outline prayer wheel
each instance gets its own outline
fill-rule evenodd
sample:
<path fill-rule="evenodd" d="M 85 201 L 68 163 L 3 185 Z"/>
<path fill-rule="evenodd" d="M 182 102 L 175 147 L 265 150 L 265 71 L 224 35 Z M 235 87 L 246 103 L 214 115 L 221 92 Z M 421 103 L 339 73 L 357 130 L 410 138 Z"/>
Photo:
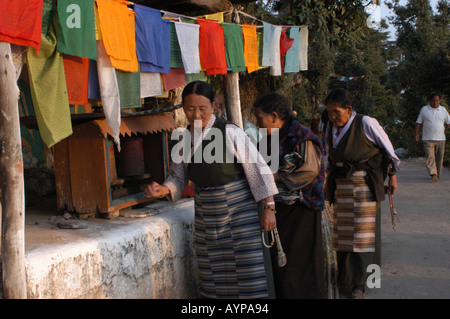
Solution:
<path fill-rule="evenodd" d="M 139 137 L 134 137 L 130 138 L 126 138 L 121 140 L 121 150 L 118 154 L 118 162 L 117 171 L 119 176 L 127 177 L 132 176 L 140 176 L 145 174 L 144 156 L 143 147 L 143 139 Z"/>

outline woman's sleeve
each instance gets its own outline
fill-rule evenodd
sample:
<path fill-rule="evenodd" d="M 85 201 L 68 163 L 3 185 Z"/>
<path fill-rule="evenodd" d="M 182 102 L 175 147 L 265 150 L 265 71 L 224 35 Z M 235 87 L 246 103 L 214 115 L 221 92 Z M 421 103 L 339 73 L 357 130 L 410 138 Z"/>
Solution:
<path fill-rule="evenodd" d="M 243 130 L 233 125 L 226 125 L 226 137 L 227 149 L 235 155 L 238 160 L 242 165 L 252 193 L 257 202 L 278 193 L 272 172 L 264 159 L 250 139 Z"/>
<path fill-rule="evenodd" d="M 188 178 L 186 172 L 186 165 L 183 163 L 171 163 L 169 171 L 169 175 L 163 184 L 169 188 L 170 192 L 170 200 L 175 202 L 181 198 L 182 192 L 188 184 Z"/>
<path fill-rule="evenodd" d="M 395 153 L 393 146 L 388 136 L 384 130 L 376 119 L 368 116 L 363 116 L 363 123 L 364 131 L 368 139 L 370 140 L 377 146 L 384 149 L 386 151 L 394 166 L 392 171 L 397 171 L 400 164 L 400 160 Z"/>

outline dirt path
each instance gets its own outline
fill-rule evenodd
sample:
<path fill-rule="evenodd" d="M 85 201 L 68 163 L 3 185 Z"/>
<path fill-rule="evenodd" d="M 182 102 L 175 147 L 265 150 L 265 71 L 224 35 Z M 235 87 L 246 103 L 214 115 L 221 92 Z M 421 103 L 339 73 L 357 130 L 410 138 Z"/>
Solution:
<path fill-rule="evenodd" d="M 389 210 L 389 202 L 387 198 L 382 204 L 382 245 L 381 288 L 373 288 L 368 290 L 367 299 L 410 299 L 415 298 L 424 299 L 437 298 L 435 299 L 450 298 L 450 169 L 444 169 L 440 182 L 432 182 L 427 173 L 423 160 L 403 160 L 398 176 L 399 188 L 397 193 L 394 197 L 394 206 L 398 213 L 400 220 L 394 232 L 392 229 Z"/>

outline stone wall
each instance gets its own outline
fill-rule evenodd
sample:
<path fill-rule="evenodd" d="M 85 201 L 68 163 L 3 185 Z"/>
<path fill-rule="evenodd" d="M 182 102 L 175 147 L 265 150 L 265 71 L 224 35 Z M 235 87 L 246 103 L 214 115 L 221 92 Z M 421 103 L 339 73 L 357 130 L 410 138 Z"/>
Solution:
<path fill-rule="evenodd" d="M 61 244 L 48 245 L 26 251 L 27 293 L 29 298 L 63 299 L 91 298 L 110 299 L 175 298 L 197 298 L 198 277 L 193 244 L 193 227 L 194 217 L 193 200 L 185 200 L 175 205 L 166 202 L 156 206 L 149 205 L 146 209 L 153 212 L 149 217 L 102 222 L 91 226 L 86 230 L 80 230 L 76 240 L 72 239 Z"/>

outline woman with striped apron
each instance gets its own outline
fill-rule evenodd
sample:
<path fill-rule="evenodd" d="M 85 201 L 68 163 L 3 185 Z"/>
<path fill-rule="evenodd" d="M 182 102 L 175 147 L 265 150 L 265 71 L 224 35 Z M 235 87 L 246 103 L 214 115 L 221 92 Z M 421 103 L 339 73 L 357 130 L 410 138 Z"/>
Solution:
<path fill-rule="evenodd" d="M 367 267 L 372 264 L 381 265 L 381 229 L 380 222 L 381 214 L 380 203 L 385 197 L 384 179 L 389 175 L 388 188 L 393 195 L 397 188 L 397 179 L 395 173 L 398 169 L 400 162 L 387 135 L 376 119 L 358 114 L 352 110 L 350 94 L 345 90 L 337 89 L 329 94 L 325 101 L 330 121 L 326 133 L 326 143 L 328 155 L 328 173 L 326 185 L 326 192 L 327 200 L 333 205 L 333 236 L 332 240 L 333 248 L 337 251 L 338 285 L 341 295 L 356 298 L 361 298 L 365 296 L 365 286 L 368 275 Z"/>
<path fill-rule="evenodd" d="M 186 156 L 184 161 L 171 162 L 170 175 L 162 186 L 155 182 L 147 187 L 145 191 L 148 197 L 166 197 L 174 201 L 181 197 L 181 193 L 190 179 L 195 185 L 195 245 L 200 281 L 200 294 L 206 298 L 264 298 L 269 296 L 261 235 L 262 230 L 273 230 L 276 226 L 273 197 L 278 192 L 270 169 L 244 131 L 232 124 L 213 115 L 214 103 L 214 92 L 207 83 L 196 81 L 188 84 L 183 91 L 182 98 L 183 109 L 190 124 L 188 130 L 192 139 L 190 144 L 192 157 Z M 265 203 L 261 218 L 258 213 L 258 204 L 261 200 Z M 212 156 L 215 160 L 208 159 L 208 150 L 215 149 Z"/>

